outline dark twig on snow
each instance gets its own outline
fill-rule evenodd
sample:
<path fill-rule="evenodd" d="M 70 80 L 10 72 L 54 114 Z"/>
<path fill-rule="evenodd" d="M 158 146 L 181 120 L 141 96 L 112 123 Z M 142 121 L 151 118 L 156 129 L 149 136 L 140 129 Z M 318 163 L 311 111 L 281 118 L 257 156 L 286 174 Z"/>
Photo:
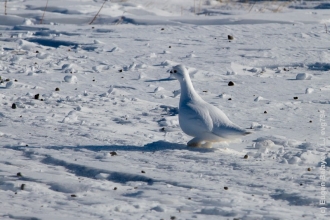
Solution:
<path fill-rule="evenodd" d="M 99 14 L 104 5 L 107 0 L 105 0 L 102 5 L 98 12 L 97 13 L 89 24 L 90 25 L 93 23 Z"/>
<path fill-rule="evenodd" d="M 5 0 L 5 10 L 4 14 L 7 15 L 7 0 Z"/>
<path fill-rule="evenodd" d="M 47 0 L 46 5 L 44 9 L 44 11 L 42 17 L 40 21 L 40 24 L 44 23 L 43 22 L 44 17 L 46 9 L 47 9 L 48 4 L 48 0 Z"/>
<path fill-rule="evenodd" d="M 325 30 L 327 34 L 328 32 L 327 25 L 325 23 L 324 26 L 325 24 Z"/>

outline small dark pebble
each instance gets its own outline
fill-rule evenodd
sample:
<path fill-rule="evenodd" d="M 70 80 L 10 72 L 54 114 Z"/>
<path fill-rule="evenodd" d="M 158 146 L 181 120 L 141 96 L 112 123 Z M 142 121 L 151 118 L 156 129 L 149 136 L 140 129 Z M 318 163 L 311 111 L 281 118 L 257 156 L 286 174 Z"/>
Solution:
<path fill-rule="evenodd" d="M 172 217 L 169 219 L 174 220 L 177 218 L 175 216 L 170 216 Z"/>
<path fill-rule="evenodd" d="M 134 187 L 134 189 L 138 189 L 138 187 Z"/>
<path fill-rule="evenodd" d="M 267 114 L 267 111 L 264 111 L 264 114 Z"/>
<path fill-rule="evenodd" d="M 228 84 L 228 86 L 234 86 L 234 84 L 231 80 Z"/>
<path fill-rule="evenodd" d="M 300 183 L 300 187 L 301 186 L 304 184 Z"/>
<path fill-rule="evenodd" d="M 109 155 L 113 156 L 117 156 L 117 153 L 113 151 L 109 153 L 111 154 Z"/>
<path fill-rule="evenodd" d="M 26 148 L 27 147 L 30 145 L 26 144 Z"/>
<path fill-rule="evenodd" d="M 120 77 L 123 78 L 125 77 Z"/>
<path fill-rule="evenodd" d="M 306 169 L 309 171 L 311 171 L 311 168 Z"/>
<path fill-rule="evenodd" d="M 161 28 L 161 30 L 164 30 L 164 28 Z"/>
<path fill-rule="evenodd" d="M 39 99 L 39 94 L 36 94 L 34 97 L 34 99 Z"/>
<path fill-rule="evenodd" d="M 44 101 L 44 99 L 40 99 L 40 101 Z"/>
<path fill-rule="evenodd" d="M 205 90 L 202 92 L 206 93 L 209 92 Z"/>
<path fill-rule="evenodd" d="M 71 49 L 68 49 L 68 51 L 71 51 Z"/>
<path fill-rule="evenodd" d="M 164 126 L 163 128 L 159 129 L 164 132 L 165 130 Z"/>
<path fill-rule="evenodd" d="M 15 103 L 12 104 L 12 109 L 16 109 L 16 107 L 17 107 Z"/>
<path fill-rule="evenodd" d="M 228 187 L 224 187 L 225 190 L 228 190 Z"/>
<path fill-rule="evenodd" d="M 248 155 L 246 155 L 245 154 L 244 159 L 248 159 Z"/>
<path fill-rule="evenodd" d="M 37 65 L 37 62 L 36 62 L 33 64 Z"/>
<path fill-rule="evenodd" d="M 22 177 L 22 176 L 21 172 L 18 172 L 17 175 L 18 177 Z"/>
<path fill-rule="evenodd" d="M 232 100 L 232 98 L 228 98 L 228 100 Z"/>
<path fill-rule="evenodd" d="M 21 184 L 21 185 L 20 189 L 23 190 L 25 189 L 25 184 Z"/>
<path fill-rule="evenodd" d="M 213 38 L 216 39 L 218 38 Z"/>
<path fill-rule="evenodd" d="M 37 53 L 39 53 L 38 49 L 36 52 Z"/>
<path fill-rule="evenodd" d="M 78 197 L 74 194 L 71 194 L 71 197 Z"/>
<path fill-rule="evenodd" d="M 188 197 L 188 200 L 191 200 L 191 197 Z"/>
<path fill-rule="evenodd" d="M 228 40 L 233 40 L 235 38 L 231 35 L 228 35 Z"/>
<path fill-rule="evenodd" d="M 312 120 L 310 120 L 309 123 L 312 123 Z"/>
<path fill-rule="evenodd" d="M 22 118 L 22 115 L 19 117 Z"/>
<path fill-rule="evenodd" d="M 95 82 L 95 79 L 94 79 L 91 81 Z"/>
<path fill-rule="evenodd" d="M 13 81 L 18 82 L 18 80 L 16 79 Z"/>
<path fill-rule="evenodd" d="M 120 68 L 119 72 L 123 72 L 122 68 L 121 70 Z"/>
<path fill-rule="evenodd" d="M 4 80 L 7 81 L 7 82 L 11 80 L 9 79 Z"/>
<path fill-rule="evenodd" d="M 55 88 L 55 91 L 60 91 L 60 89 L 59 88 Z"/>
<path fill-rule="evenodd" d="M 293 99 L 298 99 L 298 97 L 293 97 Z"/>
<path fill-rule="evenodd" d="M 93 25 L 92 29 L 96 28 L 94 27 Z"/>
<path fill-rule="evenodd" d="M 171 46 L 168 47 L 171 48 Z"/>
<path fill-rule="evenodd" d="M 116 188 L 115 186 L 113 190 L 117 190 L 117 186 Z"/>
<path fill-rule="evenodd" d="M 285 68 L 282 69 L 285 71 L 289 71 L 289 69 Z"/>
<path fill-rule="evenodd" d="M 146 172 L 142 170 L 141 173 L 145 173 Z"/>

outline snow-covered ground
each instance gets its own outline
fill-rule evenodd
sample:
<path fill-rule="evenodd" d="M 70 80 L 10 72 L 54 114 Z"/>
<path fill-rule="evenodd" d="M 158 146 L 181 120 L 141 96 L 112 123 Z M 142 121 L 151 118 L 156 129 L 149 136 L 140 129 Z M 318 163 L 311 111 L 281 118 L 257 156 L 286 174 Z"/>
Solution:
<path fill-rule="evenodd" d="M 325 195 L 330 185 L 329 132 L 328 128 L 330 109 L 330 17 L 329 4 L 322 2 L 255 2 L 250 3 L 182 0 L 161 1 L 151 0 L 107 1 L 96 19 L 89 25 L 104 1 L 98 0 L 69 0 L 49 1 L 45 11 L 46 1 L 36 0 L 13 0 L 7 2 L 6 16 L 1 0 L 0 31 L 0 141 L 0 219 L 193 219 L 330 219 L 329 195 Z M 180 62 L 188 67 L 195 88 L 203 99 L 223 110 L 233 122 L 254 132 L 236 142 L 215 144 L 212 149 L 187 148 L 186 143 L 191 138 L 183 133 L 178 125 L 179 82 L 170 78 L 169 69 Z M 232 35 L 235 40 L 228 40 L 228 35 Z M 231 80 L 235 86 L 227 86 Z"/>

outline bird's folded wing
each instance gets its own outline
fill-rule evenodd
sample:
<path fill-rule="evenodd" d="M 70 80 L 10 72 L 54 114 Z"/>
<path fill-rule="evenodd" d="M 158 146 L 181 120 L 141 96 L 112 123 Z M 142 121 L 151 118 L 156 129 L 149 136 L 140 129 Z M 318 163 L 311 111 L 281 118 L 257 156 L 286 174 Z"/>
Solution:
<path fill-rule="evenodd" d="M 188 104 L 184 107 L 181 107 L 181 109 L 186 113 L 185 118 L 187 118 L 187 121 L 190 121 L 191 125 L 206 132 L 207 131 L 211 132 L 213 128 L 213 123 L 208 110 L 205 106 L 201 105 L 192 104 Z"/>

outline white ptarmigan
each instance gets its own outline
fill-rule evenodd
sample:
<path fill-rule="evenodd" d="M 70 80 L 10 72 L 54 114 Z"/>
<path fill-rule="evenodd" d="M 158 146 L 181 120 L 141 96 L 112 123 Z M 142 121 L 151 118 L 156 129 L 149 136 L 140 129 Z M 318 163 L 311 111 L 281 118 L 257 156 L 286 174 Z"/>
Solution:
<path fill-rule="evenodd" d="M 230 121 L 228 117 L 218 108 L 204 101 L 195 91 L 188 72 L 186 68 L 182 65 L 178 65 L 173 67 L 170 73 L 180 82 L 181 90 L 181 94 L 179 106 L 179 124 L 184 133 L 194 138 L 187 143 L 188 146 L 193 147 L 205 147 L 209 148 L 212 147 L 212 142 L 218 142 L 231 140 L 249 134 L 249 132 Z"/>

